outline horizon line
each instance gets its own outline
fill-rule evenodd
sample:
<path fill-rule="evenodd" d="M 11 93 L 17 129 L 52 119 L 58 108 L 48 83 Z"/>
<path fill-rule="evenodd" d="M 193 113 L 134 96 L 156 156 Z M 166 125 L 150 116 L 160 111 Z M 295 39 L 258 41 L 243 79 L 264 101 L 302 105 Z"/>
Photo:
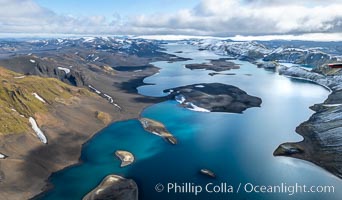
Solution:
<path fill-rule="evenodd" d="M 274 40 L 295 41 L 305 41 L 328 42 L 338 42 L 342 41 L 342 33 L 307 33 L 295 35 L 293 34 L 281 34 L 259 35 L 239 35 L 223 37 L 223 36 L 198 35 L 164 34 L 144 34 L 140 35 L 124 34 L 77 34 L 67 33 L 63 34 L 57 33 L 0 33 L 0 39 L 43 39 L 66 38 L 71 38 L 94 37 L 126 37 L 136 39 L 162 40 L 175 40 L 198 39 L 213 39 L 222 40 L 245 41 L 270 41 Z"/>

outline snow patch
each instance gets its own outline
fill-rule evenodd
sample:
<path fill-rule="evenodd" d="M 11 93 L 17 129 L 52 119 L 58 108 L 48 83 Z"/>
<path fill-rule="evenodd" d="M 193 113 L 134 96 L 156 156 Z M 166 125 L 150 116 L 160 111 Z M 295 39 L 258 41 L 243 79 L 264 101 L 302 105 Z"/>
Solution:
<path fill-rule="evenodd" d="M 36 63 L 36 61 L 32 59 L 30 59 L 31 64 L 32 63 Z"/>
<path fill-rule="evenodd" d="M 112 105 L 114 102 L 113 98 L 110 96 L 106 94 L 103 95 L 108 99 L 108 100 Z"/>
<path fill-rule="evenodd" d="M 25 78 L 24 74 L 23 76 L 13 77 L 16 79 L 20 79 Z"/>
<path fill-rule="evenodd" d="M 321 104 L 325 107 L 337 107 L 342 105 L 342 104 Z"/>
<path fill-rule="evenodd" d="M 92 86 L 90 85 L 87 86 L 90 88 L 90 89 L 98 94 L 101 94 L 101 92 Z"/>
<path fill-rule="evenodd" d="M 43 132 L 41 130 L 38 126 L 34 118 L 30 117 L 29 120 L 29 121 L 31 124 L 32 128 L 37 135 L 41 142 L 45 144 L 47 144 L 47 139 Z"/>
<path fill-rule="evenodd" d="M 200 112 L 210 112 L 210 110 L 200 107 L 199 107 L 194 104 L 190 102 L 187 102 L 186 104 L 186 108 L 188 108 L 190 110 Z"/>
<path fill-rule="evenodd" d="M 118 104 L 114 103 L 113 104 L 113 105 L 121 110 L 122 109 Z"/>
<path fill-rule="evenodd" d="M 206 86 L 202 85 L 197 85 L 194 87 L 199 88 L 204 88 Z"/>
<path fill-rule="evenodd" d="M 184 96 L 185 95 L 180 94 L 180 95 L 175 96 L 175 100 L 181 104 L 183 104 L 186 100 Z"/>
<path fill-rule="evenodd" d="M 32 93 L 33 96 L 34 94 L 35 98 L 36 98 L 40 101 L 44 103 L 46 103 L 46 101 L 36 93 Z"/>
<path fill-rule="evenodd" d="M 64 71 L 67 75 L 68 74 L 70 73 L 70 69 L 62 67 L 58 67 L 58 70 Z"/>
<path fill-rule="evenodd" d="M 186 102 L 186 97 L 185 99 L 184 95 L 180 94 L 180 95 L 175 96 L 175 100 L 181 104 L 185 106 L 184 107 L 190 110 L 200 112 L 210 112 L 210 110 L 197 106 L 191 102 Z"/>

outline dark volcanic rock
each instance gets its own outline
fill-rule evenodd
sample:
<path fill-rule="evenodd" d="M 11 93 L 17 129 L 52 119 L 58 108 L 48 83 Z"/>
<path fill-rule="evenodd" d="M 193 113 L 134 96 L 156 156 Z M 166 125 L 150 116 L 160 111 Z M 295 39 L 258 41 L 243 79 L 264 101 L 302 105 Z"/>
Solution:
<path fill-rule="evenodd" d="M 286 156 L 284 155 L 290 156 L 290 155 L 303 153 L 303 150 L 299 147 L 293 144 L 289 143 L 283 143 L 285 144 L 281 144 L 275 151 L 274 154 L 275 156 L 279 155 L 283 155 Z"/>
<path fill-rule="evenodd" d="M 205 83 L 201 84 L 196 84 L 175 88 L 164 90 L 164 92 L 170 92 L 168 98 L 175 99 L 181 103 L 185 107 L 196 110 L 196 107 L 199 107 L 208 111 L 215 112 L 224 112 L 241 113 L 245 110 L 252 107 L 260 107 L 262 101 L 260 98 L 248 95 L 247 93 L 240 89 L 234 86 L 217 83 Z"/>
<path fill-rule="evenodd" d="M 234 69 L 238 69 L 241 67 L 233 62 L 228 61 L 225 59 L 219 59 L 217 60 L 211 60 L 210 63 L 194 64 L 189 64 L 185 65 L 185 67 L 192 70 L 197 69 L 201 69 L 212 70 L 217 72 L 229 70 Z"/>
<path fill-rule="evenodd" d="M 82 199 L 85 200 L 138 200 L 138 189 L 137 185 L 133 180 L 127 179 L 124 178 L 116 175 L 109 175 L 101 182 L 99 186 L 89 193 Z"/>

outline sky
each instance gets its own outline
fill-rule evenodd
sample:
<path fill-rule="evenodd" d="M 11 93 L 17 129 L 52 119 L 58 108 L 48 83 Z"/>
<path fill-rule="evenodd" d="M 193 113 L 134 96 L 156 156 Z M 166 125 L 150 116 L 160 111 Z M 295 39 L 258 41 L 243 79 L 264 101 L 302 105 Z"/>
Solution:
<path fill-rule="evenodd" d="M 342 0 L 210 0 L 91 0 L 0 0 L 0 35 L 21 34 L 65 34 L 88 35 L 184 35 L 252 38 L 270 36 L 296 36 L 315 35 L 325 39 L 342 38 Z"/>

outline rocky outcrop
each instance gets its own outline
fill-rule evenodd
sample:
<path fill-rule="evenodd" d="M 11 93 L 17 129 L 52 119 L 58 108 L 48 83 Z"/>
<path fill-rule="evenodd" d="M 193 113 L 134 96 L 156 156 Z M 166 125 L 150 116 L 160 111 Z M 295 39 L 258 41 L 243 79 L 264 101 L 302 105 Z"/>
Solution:
<path fill-rule="evenodd" d="M 260 107 L 262 101 L 260 98 L 248 95 L 246 92 L 234 86 L 217 83 L 205 83 L 201 84 L 196 84 L 175 88 L 164 90 L 164 92 L 169 92 L 168 97 L 172 99 L 176 99 L 181 105 L 187 108 L 195 111 L 212 112 L 222 112 L 241 113 L 245 110 L 252 107 Z"/>
<path fill-rule="evenodd" d="M 130 152 L 122 150 L 117 150 L 115 153 L 116 156 L 121 160 L 121 164 L 120 167 L 125 167 L 133 163 L 135 159 L 133 154 Z"/>
<path fill-rule="evenodd" d="M 200 174 L 204 175 L 211 178 L 216 178 L 216 174 L 212 171 L 208 169 L 201 169 L 200 172 Z"/>
<path fill-rule="evenodd" d="M 178 143 L 177 139 L 166 129 L 165 125 L 158 121 L 152 119 L 146 118 L 140 118 L 139 120 L 141 124 L 145 130 L 151 133 L 159 136 L 165 139 L 169 143 L 174 145 Z"/>
<path fill-rule="evenodd" d="M 43 60 L 39 61 L 38 59 L 36 62 L 36 66 L 27 73 L 26 74 L 42 76 L 43 77 L 51 77 L 56 78 L 64 82 L 74 86 L 78 86 L 80 87 L 85 85 L 86 79 L 86 75 L 80 71 L 72 69 L 73 68 L 65 68 L 65 67 L 62 69 L 68 69 L 69 72 L 67 74 L 65 70 L 60 70 L 63 68 L 59 68 L 55 66 L 54 67 L 55 63 L 51 63 L 47 61 Z"/>
<path fill-rule="evenodd" d="M 120 176 L 116 175 L 109 175 L 93 190 L 84 197 L 83 200 L 138 200 L 138 187 L 134 180 L 130 179 L 126 179 Z"/>

